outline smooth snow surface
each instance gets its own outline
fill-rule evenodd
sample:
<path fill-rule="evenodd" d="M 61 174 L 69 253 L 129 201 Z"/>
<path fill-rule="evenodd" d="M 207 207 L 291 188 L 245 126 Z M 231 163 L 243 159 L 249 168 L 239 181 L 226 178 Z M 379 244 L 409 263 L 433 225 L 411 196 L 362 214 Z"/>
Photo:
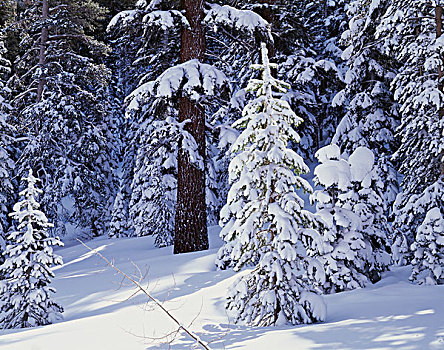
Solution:
<path fill-rule="evenodd" d="M 205 341 L 214 341 L 209 345 L 213 349 L 291 350 L 316 349 L 444 349 L 444 286 L 419 286 L 408 283 L 411 267 L 396 268 L 383 276 L 382 281 L 368 288 L 326 296 L 327 310 L 327 319 L 325 323 L 312 325 L 253 328 L 230 324 L 224 309 L 224 299 L 227 287 L 233 283 L 236 275 L 233 271 L 216 271 L 214 267 L 215 254 L 221 243 L 218 238 L 218 227 L 210 228 L 210 251 L 172 256 L 172 248 L 154 249 L 152 237 L 124 239 L 112 239 L 100 238 L 86 243 L 114 261 L 116 265 L 127 273 L 138 274 L 132 262 L 140 268 L 142 273 L 149 271 L 144 283 L 156 298 L 166 301 L 164 305 L 186 325 L 196 319 L 190 328 Z M 121 279 L 96 256 L 79 244 L 67 243 L 65 247 L 55 251 L 63 257 L 64 265 L 55 269 L 56 276 L 53 285 L 57 290 L 54 299 L 65 307 L 64 320 L 52 325 L 31 329 L 0 331 L 0 350 L 103 350 L 168 349 L 168 344 L 163 344 L 141 337 L 160 337 L 175 329 L 170 321 L 141 294 L 124 302 L 135 290 L 125 282 L 121 286 Z M 181 350 L 192 349 L 194 344 L 182 333 L 172 345 L 171 349 Z"/>

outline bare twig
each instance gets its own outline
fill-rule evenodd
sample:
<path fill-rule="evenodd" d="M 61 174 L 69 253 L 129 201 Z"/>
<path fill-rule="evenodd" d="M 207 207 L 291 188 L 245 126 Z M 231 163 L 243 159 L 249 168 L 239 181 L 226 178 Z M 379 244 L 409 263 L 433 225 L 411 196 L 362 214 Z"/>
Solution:
<path fill-rule="evenodd" d="M 165 307 L 144 288 L 142 287 L 140 283 L 135 280 L 117 267 L 98 251 L 91 248 L 82 241 L 78 239 L 76 240 L 90 251 L 98 256 L 106 262 L 110 267 L 130 281 L 136 286 L 138 290 L 144 294 L 158 307 L 178 326 L 177 332 L 181 332 L 179 331 L 182 330 L 200 346 L 206 350 L 210 350 L 209 346 L 201 340 L 199 336 L 189 330 L 165 308 Z"/>

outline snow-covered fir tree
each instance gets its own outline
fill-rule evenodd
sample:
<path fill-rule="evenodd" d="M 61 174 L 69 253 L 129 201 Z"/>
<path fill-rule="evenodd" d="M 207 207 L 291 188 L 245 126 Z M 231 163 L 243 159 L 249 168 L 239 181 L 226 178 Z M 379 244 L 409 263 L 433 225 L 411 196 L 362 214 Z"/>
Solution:
<path fill-rule="evenodd" d="M 423 223 L 418 228 L 415 241 L 412 245 L 413 255 L 413 270 L 410 279 L 419 284 L 444 284 L 444 221 L 443 202 L 440 207 L 431 208 L 427 213 Z"/>
<path fill-rule="evenodd" d="M 188 121 L 180 124 L 177 120 L 178 109 L 177 105 L 179 96 L 188 96 L 193 100 L 202 104 L 202 108 L 211 108 L 212 101 L 216 96 L 223 97 L 227 95 L 228 79 L 223 73 L 212 66 L 207 64 L 203 64 L 196 60 L 192 60 L 169 68 L 155 80 L 143 84 L 132 93 L 127 99 L 128 106 L 127 111 L 128 117 L 137 121 L 138 129 L 135 134 L 138 145 L 135 159 L 134 176 L 131 186 L 131 198 L 129 207 L 130 217 L 135 229 L 134 235 L 142 235 L 155 234 L 157 243 L 162 246 L 172 243 L 176 200 L 177 178 L 177 154 L 180 146 L 190 155 L 190 159 L 199 167 L 206 168 L 208 173 L 211 166 L 210 161 L 204 162 L 197 152 L 196 143 L 191 135 L 185 130 Z M 216 198 L 210 191 L 213 186 L 207 186 L 207 199 Z M 214 210 L 217 206 L 207 202 L 207 207 Z"/>
<path fill-rule="evenodd" d="M 237 270 L 245 266 L 257 265 L 253 270 L 239 278 L 229 290 L 226 307 L 233 315 L 235 322 L 242 321 L 252 325 L 264 326 L 286 324 L 310 323 L 325 320 L 325 305 L 319 296 L 311 292 L 310 281 L 305 273 L 305 250 L 301 240 L 302 233 L 312 219 L 311 215 L 303 209 L 304 202 L 296 193 L 295 188 L 301 188 L 308 192 L 312 191 L 310 185 L 298 175 L 309 170 L 300 156 L 287 147 L 290 140 L 297 142 L 301 139 L 292 126 L 303 122 L 291 109 L 288 102 L 279 99 L 279 95 L 289 89 L 287 84 L 272 77 L 271 69 L 278 66 L 269 62 L 266 45 L 262 44 L 262 63 L 251 67 L 262 72 L 261 79 L 251 79 L 246 91 L 254 91 L 257 97 L 247 103 L 242 116 L 233 126 L 244 129 L 233 145 L 232 152 L 239 152 L 230 164 L 230 179 L 232 186 L 228 195 L 228 201 L 221 213 L 222 237 L 226 244 L 219 250 L 217 265 L 222 268 L 232 266 Z"/>
<path fill-rule="evenodd" d="M 113 40 L 112 44 L 117 58 L 116 74 L 118 74 L 119 90 L 128 92 L 150 81 L 155 81 L 165 70 L 179 63 L 180 41 L 180 31 L 189 24 L 180 11 L 179 3 L 170 3 L 163 1 L 138 1 L 134 9 L 121 12 L 114 17 L 107 28 Z M 239 10 L 228 5 L 208 4 L 203 21 L 206 29 L 206 61 L 218 69 L 224 72 L 232 84 L 235 92 L 248 78 L 248 67 L 257 56 L 257 51 L 251 52 L 251 48 L 256 46 L 259 40 L 271 40 L 268 31 L 268 23 L 257 14 L 249 10 Z M 225 198 L 226 188 L 223 174 L 227 171 L 224 150 L 218 151 L 216 145 L 220 128 L 227 123 L 231 124 L 240 115 L 241 110 L 226 105 L 220 99 L 216 104 L 206 105 L 207 122 L 207 156 L 205 164 L 206 170 L 205 179 L 207 186 L 206 197 L 208 224 L 216 224 L 221 204 Z M 127 113 L 127 119 L 131 125 L 124 160 L 129 164 L 128 159 L 133 156 L 133 172 L 126 171 L 123 181 L 141 187 L 150 187 L 148 176 L 138 176 L 142 164 L 149 162 L 149 154 L 156 152 L 152 148 L 155 143 L 148 141 L 150 148 L 139 140 L 150 140 L 148 121 L 164 123 L 166 116 L 162 113 L 146 113 L 155 108 L 150 106 L 137 113 Z M 131 201 L 130 210 L 136 217 L 145 203 L 139 202 L 141 190 L 137 189 L 138 194 L 130 194 Z M 166 192 L 165 202 L 171 202 L 170 192 Z M 170 172 L 176 179 L 178 170 L 172 168 Z M 177 155 L 177 148 L 171 147 L 169 151 Z M 172 106 L 177 116 L 177 100 Z M 162 197 L 162 191 L 157 191 L 159 201 Z M 141 232 L 150 232 L 149 228 L 145 226 Z M 176 135 L 164 135 L 171 139 L 175 139 Z M 156 172 L 160 173 L 165 171 L 157 168 Z M 140 224 L 147 219 L 139 219 Z M 163 162 L 156 162 L 160 167 Z M 220 187 L 218 180 L 224 184 Z M 147 105 L 153 104 L 147 100 Z M 239 42 L 245 43 L 240 47 Z"/>
<path fill-rule="evenodd" d="M 128 218 L 129 215 L 128 210 L 128 203 L 124 199 L 123 193 L 124 189 L 120 186 L 115 198 L 113 205 L 112 213 L 110 222 L 109 226 L 108 235 L 111 238 L 119 238 L 124 237 L 129 235 Z"/>
<path fill-rule="evenodd" d="M 398 253 L 394 258 L 397 263 L 408 263 L 413 257 L 406 247 L 410 246 L 418 235 L 418 227 L 423 224 L 428 212 L 437 206 L 437 195 L 441 190 L 429 190 L 442 186 L 444 139 L 444 99 L 442 78 L 444 43 L 440 28 L 442 24 L 442 4 L 435 2 L 429 3 L 419 0 L 393 0 L 377 29 L 377 35 L 386 53 L 402 64 L 392 84 L 394 96 L 400 107 L 401 123 L 397 132 L 401 144 L 393 157 L 400 163 L 399 172 L 403 175 L 402 190 L 394 204 L 394 226 L 396 234 L 393 250 Z"/>
<path fill-rule="evenodd" d="M 385 209 L 384 201 L 379 192 L 380 172 L 377 166 L 373 152 L 368 147 L 359 147 L 349 156 L 348 161 L 350 165 L 352 190 L 353 192 L 350 197 L 350 203 L 343 199 L 344 203 L 344 208 L 349 208 L 360 217 L 362 224 L 362 231 L 365 245 L 366 245 L 363 255 L 364 266 L 363 272 L 373 284 L 381 279 L 381 272 L 386 271 L 391 262 L 390 249 L 390 239 L 392 236 L 391 226 L 388 224 Z"/>
<path fill-rule="evenodd" d="M 324 188 L 314 192 L 310 199 L 316 203 L 316 214 L 321 218 L 324 227 L 320 231 L 321 236 L 311 241 L 309 253 L 320 261 L 326 274 L 319 282 L 320 288 L 327 293 L 331 293 L 363 287 L 370 282 L 377 282 L 380 278 L 380 273 L 388 268 L 390 261 L 390 256 L 388 252 L 388 232 L 389 228 L 383 212 L 382 199 L 372 188 L 372 183 L 377 177 L 374 166 L 374 157 L 371 151 L 364 147 L 359 147 L 353 152 L 348 160 L 341 156 L 339 146 L 332 144 L 319 150 L 316 155 L 320 163 L 315 170 L 315 183 Z"/>
<path fill-rule="evenodd" d="M 94 235 L 105 234 L 114 192 L 114 148 L 112 130 L 113 120 L 110 112 L 107 86 L 111 73 L 101 62 L 108 48 L 96 41 L 91 35 L 103 10 L 94 1 L 82 2 L 67 0 L 48 3 L 46 0 L 42 2 L 31 2 L 24 4 L 24 12 L 20 14 L 24 28 L 21 46 L 21 57 L 15 67 L 19 95 L 14 101 L 23 134 L 29 141 L 23 146 L 17 173 L 22 174 L 32 167 L 41 178 L 44 192 L 41 204 L 47 214 L 53 219 L 56 233 L 64 234 L 66 226 L 73 225 Z M 48 36 L 45 48 L 38 53 L 33 45 L 37 36 L 42 41 Z"/>
<path fill-rule="evenodd" d="M 9 221 L 7 217 L 12 203 L 14 192 L 14 185 L 12 180 L 15 163 L 13 159 L 14 153 L 13 141 L 14 129 L 10 123 L 9 114 L 12 108 L 9 102 L 11 91 L 7 85 L 7 80 L 11 72 L 11 64 L 5 57 L 6 50 L 4 44 L 3 38 L 0 32 L 0 252 L 9 226 Z M 2 261 L 0 256 L 0 262 Z"/>
<path fill-rule="evenodd" d="M 164 121 L 157 121 L 147 126 L 149 131 L 141 130 L 141 146 L 136 157 L 135 172 L 132 187 L 132 193 L 130 205 L 130 215 L 134 228 L 134 236 L 154 235 L 156 245 L 160 247 L 173 244 L 174 228 L 174 219 L 177 183 L 176 175 L 177 149 L 182 127 L 175 119 L 169 117 Z"/>
<path fill-rule="evenodd" d="M 297 2 L 295 12 L 302 22 L 302 30 L 298 37 L 304 39 L 300 47 L 286 56 L 286 61 L 282 68 L 286 73 L 294 91 L 302 91 L 296 95 L 294 107 L 300 116 L 304 118 L 304 124 L 309 121 L 310 129 L 307 129 L 307 136 L 304 147 L 307 148 L 307 154 L 311 159 L 316 151 L 321 145 L 329 144 L 343 113 L 343 108 L 336 106 L 332 103 L 334 96 L 344 87 L 344 63 L 341 58 L 344 47 L 340 40 L 342 34 L 348 22 L 347 8 L 350 0 L 338 0 L 336 1 L 323 1 L 319 2 L 307 1 Z M 302 113 L 308 113 L 307 117 Z"/>
<path fill-rule="evenodd" d="M 21 200 L 14 205 L 13 212 L 9 215 L 17 221 L 17 227 L 8 236 L 9 243 L 4 253 L 5 262 L 0 266 L 0 274 L 5 277 L 0 283 L 0 327 L 4 329 L 33 327 L 50 324 L 62 317 L 63 308 L 53 300 L 51 295 L 56 290 L 49 285 L 54 275 L 51 268 L 62 263 L 61 257 L 53 253 L 53 246 L 63 246 L 62 242 L 57 238 L 49 237 L 48 228 L 52 226 L 43 212 L 39 210 L 39 204 L 36 197 L 43 192 L 37 187 L 38 178 L 34 177 L 30 169 L 28 175 L 25 179 L 27 186 L 20 194 Z"/>
<path fill-rule="evenodd" d="M 409 199 L 403 206 L 403 210 L 399 212 L 399 216 L 395 219 L 407 226 L 415 227 L 418 217 L 424 217 L 424 220 L 413 233 L 413 244 L 405 235 L 401 234 L 396 235 L 394 243 L 392 247 L 395 263 L 399 265 L 403 265 L 408 264 L 412 258 L 415 264 L 421 264 L 420 260 L 415 258 L 416 255 L 420 255 L 424 245 L 424 235 L 431 237 L 424 233 L 425 227 L 429 227 L 431 219 L 426 220 L 427 215 L 431 215 L 431 217 L 436 217 L 436 212 L 429 214 L 429 211 L 438 208 L 442 210 L 444 206 L 444 177 L 441 177 L 438 181 L 427 187 L 422 193 L 412 195 Z M 401 202 L 395 202 L 395 208 L 399 207 Z M 398 196 L 397 201 L 402 200 L 403 196 Z M 420 239 L 420 242 L 416 242 L 416 239 Z"/>
<path fill-rule="evenodd" d="M 368 147 L 373 151 L 377 159 L 376 166 L 380 181 L 376 183 L 375 191 L 384 199 L 384 205 L 386 213 L 390 212 L 398 190 L 398 182 L 396 170 L 390 158 L 396 149 L 396 144 L 394 135 L 397 125 L 398 109 L 390 90 L 390 85 L 396 74 L 396 61 L 383 53 L 381 42 L 375 38 L 376 28 L 388 6 L 388 1 L 371 2 L 364 0 L 355 0 L 350 3 L 348 13 L 350 20 L 348 29 L 342 34 L 342 42 L 347 46 L 341 57 L 347 62 L 347 71 L 345 75 L 345 88 L 337 94 L 333 102 L 334 104 L 346 106 L 346 113 L 337 127 L 333 142 L 341 147 L 348 155 L 360 146 Z"/>

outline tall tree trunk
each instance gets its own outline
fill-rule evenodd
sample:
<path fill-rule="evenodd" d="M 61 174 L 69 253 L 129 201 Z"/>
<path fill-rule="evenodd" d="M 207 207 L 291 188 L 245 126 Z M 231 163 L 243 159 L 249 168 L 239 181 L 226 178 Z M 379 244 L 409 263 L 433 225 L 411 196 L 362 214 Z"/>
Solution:
<path fill-rule="evenodd" d="M 47 24 L 45 23 L 48 18 L 49 12 L 49 7 L 48 0 L 43 0 L 42 17 L 42 22 L 44 22 L 41 34 L 40 45 L 39 66 L 42 71 L 37 90 L 37 102 L 41 102 L 44 87 L 46 83 L 46 78 L 43 72 L 46 62 L 46 47 L 48 39 L 49 34 L 49 30 Z"/>
<path fill-rule="evenodd" d="M 435 10 L 436 30 L 436 38 L 440 38 L 442 36 L 443 24 L 443 7 L 441 6 L 436 6 Z M 443 69 L 441 65 L 439 65 L 438 68 L 438 86 L 440 91 L 444 93 L 444 89 L 443 78 L 444 74 Z M 442 108 L 441 107 L 440 114 L 441 114 L 444 109 Z M 440 58 L 443 59 L 443 57 Z"/>
<path fill-rule="evenodd" d="M 442 36 L 443 26 L 443 6 L 436 6 L 435 10 L 436 30 L 436 38 L 440 38 Z M 444 71 L 442 65 L 438 65 L 438 88 L 443 94 L 444 92 L 444 83 L 443 79 L 444 75 Z M 440 164 L 441 170 L 441 175 L 444 175 L 444 155 L 442 152 L 440 156 L 441 158 Z M 444 106 L 441 106 L 439 112 L 440 117 L 444 119 Z M 444 61 L 444 57 L 441 57 L 441 60 Z"/>
<path fill-rule="evenodd" d="M 208 241 L 205 194 L 205 171 L 196 167 L 190 160 L 186 153 L 179 149 L 178 156 L 178 182 L 175 224 L 174 254 L 208 249 Z M 192 59 L 203 60 L 205 51 L 205 35 L 202 23 L 203 17 L 203 0 L 182 0 L 182 6 L 185 11 L 185 15 L 191 28 L 183 28 L 181 39 L 181 61 L 185 62 Z M 187 97 L 181 97 L 179 103 L 179 121 L 190 120 L 186 127 L 187 131 L 195 138 L 199 153 L 205 161 L 205 110 Z"/>

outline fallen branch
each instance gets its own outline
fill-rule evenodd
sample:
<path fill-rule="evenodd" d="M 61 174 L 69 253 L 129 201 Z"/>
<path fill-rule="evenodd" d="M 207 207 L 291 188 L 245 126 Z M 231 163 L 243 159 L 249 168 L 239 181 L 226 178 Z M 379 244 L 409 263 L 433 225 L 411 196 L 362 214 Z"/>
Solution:
<path fill-rule="evenodd" d="M 128 280 L 135 285 L 138 290 L 144 294 L 160 308 L 178 327 L 177 332 L 182 330 L 199 345 L 206 350 L 210 350 L 209 346 L 205 343 L 195 334 L 189 330 L 172 315 L 160 302 L 148 293 L 146 289 L 141 286 L 141 284 L 125 273 L 118 268 L 97 250 L 92 248 L 87 245 L 81 240 L 77 239 L 78 243 L 79 242 L 90 251 L 98 256 L 105 261 L 107 265 L 123 276 L 124 278 Z"/>

